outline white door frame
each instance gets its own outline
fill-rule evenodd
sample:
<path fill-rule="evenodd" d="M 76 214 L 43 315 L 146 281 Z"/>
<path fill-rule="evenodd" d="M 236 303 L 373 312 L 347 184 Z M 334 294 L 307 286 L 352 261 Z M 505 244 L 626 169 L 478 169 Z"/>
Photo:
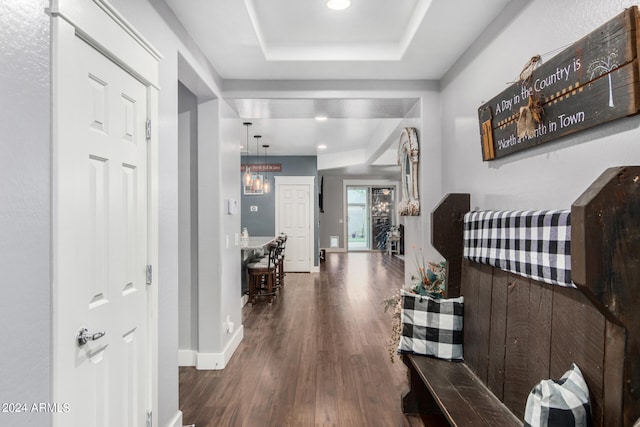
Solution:
<path fill-rule="evenodd" d="M 364 179 L 360 180 L 356 179 L 345 179 L 343 182 L 343 240 L 344 248 L 348 253 L 348 206 L 347 187 L 352 186 L 360 186 L 364 187 L 368 186 L 379 187 L 394 187 L 394 195 L 393 218 L 396 223 L 399 217 L 397 211 L 399 188 L 399 181 L 394 180 L 374 179 Z"/>
<path fill-rule="evenodd" d="M 275 228 L 276 236 L 280 233 L 279 214 L 280 205 L 279 190 L 279 185 L 308 185 L 310 190 L 309 193 L 309 250 L 309 272 L 319 272 L 319 266 L 315 266 L 315 190 L 315 176 L 275 176 Z"/>
<path fill-rule="evenodd" d="M 58 95 L 57 87 L 60 85 L 58 67 L 69 44 L 70 34 L 75 34 L 143 83 L 147 88 L 147 117 L 150 121 L 150 137 L 147 143 L 147 183 L 148 203 L 147 214 L 148 262 L 157 272 L 158 268 L 158 100 L 159 80 L 159 62 L 162 58 L 161 54 L 142 37 L 111 4 L 104 0 L 83 1 L 71 0 L 53 0 L 48 11 L 52 18 L 51 34 L 52 44 L 51 58 L 52 66 L 52 130 L 53 152 L 57 152 L 57 147 L 62 143 L 56 113 L 65 100 Z M 148 402 L 143 404 L 154 413 L 158 414 L 158 313 L 158 280 L 155 276 L 148 294 L 148 345 L 149 353 L 147 395 Z M 57 217 L 55 203 L 51 219 L 54 225 L 52 240 L 53 249 L 52 254 L 53 275 L 52 292 L 52 329 L 53 367 L 52 371 L 53 401 L 58 401 L 56 394 L 56 384 L 65 380 L 58 375 L 60 362 L 56 356 L 55 349 L 63 343 L 57 342 L 56 334 L 59 318 L 57 291 L 60 286 L 56 269 L 56 253 L 57 231 L 55 227 Z M 52 165 L 53 189 L 53 200 L 58 199 L 57 175 L 59 168 L 54 154 Z M 54 427 L 60 427 L 58 420 L 54 417 Z"/>

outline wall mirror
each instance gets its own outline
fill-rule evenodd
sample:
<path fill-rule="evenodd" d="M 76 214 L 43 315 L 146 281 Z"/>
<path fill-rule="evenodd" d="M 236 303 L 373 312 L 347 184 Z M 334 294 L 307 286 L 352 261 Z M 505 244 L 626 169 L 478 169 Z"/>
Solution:
<path fill-rule="evenodd" d="M 416 128 L 408 127 L 403 129 L 400 136 L 398 152 L 398 163 L 401 167 L 402 191 L 402 197 L 399 206 L 399 214 L 405 216 L 418 216 L 420 213 L 418 182 L 419 146 Z"/>

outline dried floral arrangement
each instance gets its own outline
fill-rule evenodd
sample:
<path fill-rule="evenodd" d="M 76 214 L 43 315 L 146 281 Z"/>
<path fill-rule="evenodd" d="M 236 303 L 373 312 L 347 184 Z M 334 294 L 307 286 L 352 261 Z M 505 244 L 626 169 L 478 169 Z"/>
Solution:
<path fill-rule="evenodd" d="M 405 291 L 422 296 L 428 296 L 435 299 L 442 298 L 444 294 L 445 280 L 445 261 L 437 262 L 425 262 L 421 248 L 420 251 L 420 259 L 416 254 L 414 261 L 417 271 L 417 275 L 412 275 L 411 280 L 411 285 L 404 288 Z M 392 309 L 392 327 L 388 350 L 391 362 L 394 364 L 398 346 L 402 333 L 402 321 L 401 317 L 402 299 L 400 288 L 392 296 L 383 300 L 384 311 L 387 312 Z"/>

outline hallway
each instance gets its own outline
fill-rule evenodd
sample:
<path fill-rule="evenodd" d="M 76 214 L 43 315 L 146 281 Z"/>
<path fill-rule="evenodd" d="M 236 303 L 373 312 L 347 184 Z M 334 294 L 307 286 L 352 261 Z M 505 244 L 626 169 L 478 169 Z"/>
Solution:
<path fill-rule="evenodd" d="M 395 364 L 390 363 L 387 345 L 391 326 L 391 313 L 384 313 L 381 301 L 403 285 L 404 261 L 379 253 L 329 253 L 318 274 L 287 274 L 285 287 L 271 307 L 262 302 L 243 308 L 244 339 L 230 363 L 223 371 L 198 371 L 193 368 L 180 368 L 180 405 L 186 426 L 195 423 L 196 427 L 231 426 L 261 427 L 266 426 L 412 426 L 423 425 L 418 417 L 404 417 L 400 407 L 401 394 L 407 389 L 405 365 L 397 358 Z"/>

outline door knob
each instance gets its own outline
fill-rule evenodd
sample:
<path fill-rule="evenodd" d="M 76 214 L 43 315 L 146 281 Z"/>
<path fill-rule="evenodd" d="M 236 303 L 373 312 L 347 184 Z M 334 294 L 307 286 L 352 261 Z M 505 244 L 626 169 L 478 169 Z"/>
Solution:
<path fill-rule="evenodd" d="M 97 340 L 101 338 L 105 335 L 104 331 L 93 333 L 89 333 L 86 328 L 81 328 L 78 332 L 76 337 L 78 346 L 83 346 L 89 341 L 93 341 Z"/>

